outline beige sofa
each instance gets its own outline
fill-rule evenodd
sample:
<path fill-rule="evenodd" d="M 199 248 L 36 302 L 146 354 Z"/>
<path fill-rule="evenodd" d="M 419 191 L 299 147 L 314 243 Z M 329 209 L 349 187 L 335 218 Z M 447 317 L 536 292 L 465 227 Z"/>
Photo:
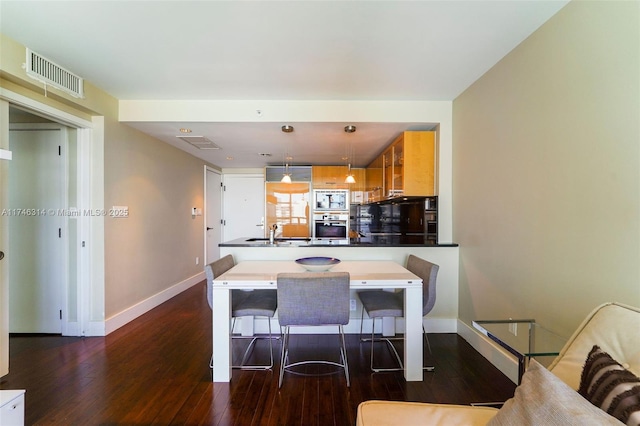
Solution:
<path fill-rule="evenodd" d="M 407 425 L 521 425 L 587 425 L 624 424 L 591 403 L 577 392 L 585 362 L 594 345 L 598 346 L 636 376 L 640 376 L 640 309 L 615 303 L 606 303 L 592 311 L 574 333 L 548 370 L 532 360 L 513 398 L 509 399 L 500 410 L 488 407 L 390 401 L 366 401 L 359 405 L 357 415 L 357 426 Z M 633 418 L 634 424 L 638 424 L 640 419 Z"/>

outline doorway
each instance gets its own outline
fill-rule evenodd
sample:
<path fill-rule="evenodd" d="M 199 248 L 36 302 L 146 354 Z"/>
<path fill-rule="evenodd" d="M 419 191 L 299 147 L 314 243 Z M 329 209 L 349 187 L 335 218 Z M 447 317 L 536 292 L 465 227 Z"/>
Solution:
<path fill-rule="evenodd" d="M 54 123 L 31 123 L 27 124 L 10 124 L 9 143 L 14 159 L 9 165 L 8 212 L 9 230 L 9 243 L 12 253 L 8 263 L 10 280 L 9 287 L 9 331 L 15 333 L 46 333 L 61 334 L 64 293 L 68 279 L 67 264 L 68 228 L 65 213 L 67 202 L 67 164 L 66 159 L 68 147 L 67 127 Z"/>
<path fill-rule="evenodd" d="M 222 180 L 221 173 L 205 165 L 205 266 L 220 258 L 220 250 L 218 245 L 221 241 L 221 214 L 222 210 L 221 206 L 222 200 Z"/>

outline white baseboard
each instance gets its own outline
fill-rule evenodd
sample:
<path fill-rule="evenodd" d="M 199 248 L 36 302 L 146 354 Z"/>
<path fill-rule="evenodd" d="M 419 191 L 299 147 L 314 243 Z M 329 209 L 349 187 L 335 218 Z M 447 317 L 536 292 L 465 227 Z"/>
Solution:
<path fill-rule="evenodd" d="M 457 333 L 467 341 L 470 345 L 511 380 L 517 384 L 518 380 L 518 363 L 514 356 L 465 323 L 457 319 Z"/>
<path fill-rule="evenodd" d="M 112 332 L 138 317 L 198 283 L 205 279 L 205 275 L 203 271 L 176 284 L 116 314 L 109 318 L 104 322 L 103 335 L 107 335 Z M 95 331 L 99 331 L 99 327 L 95 324 L 96 328 Z M 95 336 L 100 334 L 91 334 Z"/>
<path fill-rule="evenodd" d="M 86 331 L 85 329 L 84 337 L 85 335 L 85 337 L 106 336 L 105 327 L 106 322 L 104 321 L 90 321 Z"/>

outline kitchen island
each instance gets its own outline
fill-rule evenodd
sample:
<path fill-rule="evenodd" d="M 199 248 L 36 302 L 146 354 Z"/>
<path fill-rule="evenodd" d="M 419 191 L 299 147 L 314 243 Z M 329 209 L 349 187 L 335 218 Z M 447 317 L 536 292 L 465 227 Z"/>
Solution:
<path fill-rule="evenodd" d="M 361 243 L 357 239 L 341 240 L 337 242 L 320 241 L 307 238 L 277 238 L 272 245 L 267 238 L 240 238 L 219 244 L 221 257 L 229 254 L 233 255 L 236 263 L 249 260 L 293 260 L 304 257 L 323 256 L 333 257 L 343 260 L 390 260 L 405 266 L 409 253 L 440 265 L 437 281 L 437 295 L 435 307 L 423 321 L 428 332 L 457 333 L 458 303 L 458 281 L 459 251 L 458 244 L 448 243 L 430 245 L 418 244 L 389 244 Z M 351 298 L 357 301 L 356 310 L 351 312 L 351 321 L 345 328 L 346 333 L 359 333 L 362 307 L 354 290 Z M 255 330 L 260 333 L 268 331 L 267 323 L 256 319 Z M 242 327 L 243 334 L 248 334 L 254 331 L 247 321 Z M 404 319 L 398 319 L 394 327 L 399 331 L 404 330 Z M 385 334 L 393 333 L 393 326 L 385 320 Z M 370 330 L 371 324 L 365 314 L 365 330 Z"/>

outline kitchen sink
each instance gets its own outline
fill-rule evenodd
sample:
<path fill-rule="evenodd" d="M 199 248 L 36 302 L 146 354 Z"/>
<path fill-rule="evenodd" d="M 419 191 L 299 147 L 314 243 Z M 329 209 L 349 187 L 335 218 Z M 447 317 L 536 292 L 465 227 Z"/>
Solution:
<path fill-rule="evenodd" d="M 274 240 L 275 244 L 285 244 L 306 243 L 312 240 L 310 238 L 298 237 L 293 237 L 291 238 L 275 238 Z M 269 238 L 249 238 L 245 240 L 248 242 L 253 242 L 269 244 Z"/>

